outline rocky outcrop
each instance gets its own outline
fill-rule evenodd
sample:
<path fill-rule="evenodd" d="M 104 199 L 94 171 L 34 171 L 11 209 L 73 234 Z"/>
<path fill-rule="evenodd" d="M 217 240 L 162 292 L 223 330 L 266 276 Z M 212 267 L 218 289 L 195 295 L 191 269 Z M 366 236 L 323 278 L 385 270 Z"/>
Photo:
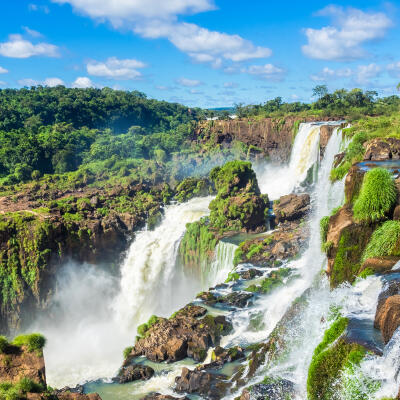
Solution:
<path fill-rule="evenodd" d="M 290 194 L 281 197 L 273 203 L 273 210 L 275 215 L 276 223 L 278 224 L 282 222 L 298 220 L 299 219 L 306 217 L 310 209 L 310 196 L 307 194 L 295 195 L 297 194 Z"/>
<path fill-rule="evenodd" d="M 179 398 L 168 395 L 164 395 L 159 393 L 151 393 L 140 399 L 143 400 L 190 400 L 185 396 L 186 397 L 181 397 Z"/>
<path fill-rule="evenodd" d="M 295 391 L 293 382 L 287 380 L 281 379 L 272 379 L 266 383 L 257 384 L 252 386 L 249 389 L 245 389 L 240 397 L 240 400 L 263 400 L 267 399 L 276 400 L 285 400 L 295 398 Z"/>
<path fill-rule="evenodd" d="M 139 380 L 148 380 L 154 375 L 154 371 L 151 367 L 143 365 L 133 364 L 132 365 L 128 365 L 121 368 L 117 376 L 118 377 L 113 378 L 113 381 L 118 383 L 123 384 Z"/>
<path fill-rule="evenodd" d="M 133 358 L 140 356 L 144 356 L 152 361 L 158 362 L 167 361 L 172 362 L 181 360 L 187 357 L 193 358 L 197 361 L 201 361 L 205 359 L 209 347 L 218 344 L 220 337 L 228 333 L 231 329 L 231 325 L 224 316 L 218 316 L 214 317 L 207 315 L 200 319 L 197 318 L 206 313 L 206 309 L 199 306 L 188 305 L 177 313 L 175 316 L 169 319 L 159 318 L 157 322 L 147 331 L 145 337 L 139 339 L 136 343 L 123 366 L 129 365 Z"/>
<path fill-rule="evenodd" d="M 383 139 L 377 138 L 370 141 L 365 144 L 366 150 L 364 157 L 364 160 L 373 161 L 379 161 L 391 159 L 398 160 L 400 159 L 400 140 L 395 138 L 387 138 Z"/>
<path fill-rule="evenodd" d="M 45 366 L 44 359 L 42 351 L 29 351 L 25 346 L 21 347 L 10 344 L 7 344 L 4 349 L 0 353 L 0 382 L 6 382 L 14 384 L 18 383 L 23 378 L 27 378 L 41 385 L 46 385 Z"/>
<path fill-rule="evenodd" d="M 229 386 L 226 375 L 214 373 L 211 373 L 197 369 L 192 371 L 185 367 L 182 370 L 181 376 L 177 377 L 175 381 L 176 384 L 175 389 L 178 393 L 194 393 L 206 397 L 207 399 L 216 400 L 221 399 Z"/>
<path fill-rule="evenodd" d="M 219 295 L 215 294 L 210 291 L 206 292 L 202 292 L 196 297 L 200 299 L 207 305 L 214 306 L 218 304 L 234 307 L 241 308 L 248 306 L 249 300 L 253 297 L 252 293 L 241 292 L 235 291 L 226 295 Z"/>
<path fill-rule="evenodd" d="M 200 124 L 197 129 L 196 134 L 201 140 L 210 141 L 211 138 L 215 138 L 215 145 L 230 146 L 233 140 L 238 140 L 259 151 L 260 157 L 265 158 L 266 157 L 273 162 L 285 162 L 289 160 L 291 150 L 293 141 L 298 129 L 299 123 L 317 121 L 315 118 L 286 117 L 284 118 L 267 118 L 259 120 L 246 119 L 242 119 L 223 121 L 210 121 Z M 323 150 L 332 132 L 330 127 L 323 128 L 321 138 Z"/>
<path fill-rule="evenodd" d="M 65 392 L 53 396 L 52 398 L 56 400 L 101 400 L 101 397 L 96 393 L 87 394 L 71 393 Z M 26 398 L 28 400 L 46 400 L 50 399 L 48 394 L 28 393 L 27 392 Z"/>
<path fill-rule="evenodd" d="M 352 208 L 351 204 L 347 204 L 339 209 L 334 215 L 329 218 L 329 223 L 327 235 L 327 241 L 330 245 L 327 252 L 328 262 L 327 273 L 330 279 L 331 287 L 335 287 L 344 282 L 354 282 L 361 267 L 361 261 L 363 252 L 369 241 L 377 224 L 365 224 L 354 222 Z"/>
<path fill-rule="evenodd" d="M 373 273 L 383 273 L 391 271 L 393 267 L 400 259 L 400 257 L 390 256 L 385 257 L 379 257 L 369 258 L 364 261 L 358 273 L 358 275 L 367 270 Z"/>
<path fill-rule="evenodd" d="M 346 203 L 352 203 L 358 195 L 360 191 L 365 173 L 367 172 L 361 169 L 358 164 L 354 164 L 350 169 L 345 179 L 345 195 Z"/>

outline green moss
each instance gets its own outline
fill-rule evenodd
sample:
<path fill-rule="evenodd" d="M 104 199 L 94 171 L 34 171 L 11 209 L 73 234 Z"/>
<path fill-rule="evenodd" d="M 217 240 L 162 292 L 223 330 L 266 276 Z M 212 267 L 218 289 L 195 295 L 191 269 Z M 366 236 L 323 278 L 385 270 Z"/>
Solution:
<path fill-rule="evenodd" d="M 260 285 L 254 285 L 256 284 L 251 285 L 245 289 L 246 291 L 266 294 L 270 292 L 276 288 L 284 284 L 284 279 L 290 276 L 292 270 L 289 268 L 282 268 L 278 270 L 271 273 L 268 277 L 263 279 Z"/>
<path fill-rule="evenodd" d="M 159 321 L 159 317 L 155 316 L 157 315 L 152 315 L 149 319 L 147 323 L 144 323 L 138 326 L 137 331 L 138 335 L 141 337 L 145 337 L 148 330 Z"/>
<path fill-rule="evenodd" d="M 24 346 L 25 347 L 26 347 L 29 352 L 37 351 L 41 351 L 44 347 L 46 343 L 46 339 L 43 335 L 36 333 L 31 334 L 21 335 L 20 335 L 15 338 L 14 339 L 12 343 L 14 345 L 20 347 Z"/>
<path fill-rule="evenodd" d="M 390 210 L 394 204 L 397 196 L 394 181 L 390 172 L 382 168 L 374 168 L 365 174 L 359 196 L 355 202 L 353 208 L 355 221 L 376 221 L 382 219 Z"/>
<path fill-rule="evenodd" d="M 374 275 L 375 271 L 374 270 L 370 268 L 367 268 L 363 270 L 358 276 L 362 279 L 364 279 L 368 277 L 369 276 Z"/>
<path fill-rule="evenodd" d="M 326 217 L 321 218 L 320 223 L 320 231 L 321 241 L 322 243 L 326 242 L 327 238 L 328 229 L 329 225 L 329 221 L 330 217 L 328 216 L 324 216 Z"/>
<path fill-rule="evenodd" d="M 236 281 L 239 280 L 240 276 L 237 272 L 229 272 L 228 277 L 225 281 L 225 283 L 228 283 L 232 281 Z"/>
<path fill-rule="evenodd" d="M 332 241 L 328 241 L 323 243 L 322 242 L 321 248 L 322 252 L 326 253 L 327 254 L 333 247 L 333 243 Z"/>
<path fill-rule="evenodd" d="M 308 372 L 307 386 L 308 400 L 329 400 L 333 398 L 334 393 L 338 391 L 337 385 L 339 377 L 343 371 L 355 364 L 358 364 L 362 360 L 366 353 L 365 349 L 360 345 L 353 343 L 348 343 L 341 337 L 348 324 L 348 319 L 341 317 L 333 323 L 329 329 L 325 333 L 322 341 L 315 350 L 312 359 Z"/>
<path fill-rule="evenodd" d="M 347 162 L 345 162 L 337 167 L 332 169 L 330 173 L 330 180 L 333 182 L 340 180 L 342 180 L 347 174 L 352 165 L 351 162 L 345 161 Z"/>
<path fill-rule="evenodd" d="M 30 379 L 26 378 L 22 378 L 19 382 L 15 384 L 7 383 L 0 383 L 0 400 L 21 400 L 26 399 L 26 393 L 43 393 L 46 389 L 44 386 L 36 383 Z"/>
<path fill-rule="evenodd" d="M 123 352 L 123 355 L 125 361 L 129 356 L 133 349 L 133 346 L 128 346 L 130 347 L 126 347 Z"/>
<path fill-rule="evenodd" d="M 363 254 L 362 259 L 364 261 L 369 258 L 387 256 L 400 256 L 400 221 L 387 221 L 381 225 L 378 229 L 376 229 L 372 235 L 371 239 L 366 248 Z"/>
<path fill-rule="evenodd" d="M 259 254 L 263 249 L 263 244 L 261 243 L 259 244 L 255 243 L 250 246 L 249 250 L 246 255 L 247 260 L 249 260 L 255 255 Z"/>
<path fill-rule="evenodd" d="M 9 344 L 7 338 L 4 336 L 0 336 L 0 353 L 3 353 L 5 349 L 6 349 Z"/>
<path fill-rule="evenodd" d="M 209 195 L 211 190 L 210 183 L 206 179 L 202 178 L 196 178 L 190 177 L 184 179 L 176 188 L 176 192 L 175 197 L 179 202 L 183 202 L 188 200 L 194 197 L 205 196 Z"/>

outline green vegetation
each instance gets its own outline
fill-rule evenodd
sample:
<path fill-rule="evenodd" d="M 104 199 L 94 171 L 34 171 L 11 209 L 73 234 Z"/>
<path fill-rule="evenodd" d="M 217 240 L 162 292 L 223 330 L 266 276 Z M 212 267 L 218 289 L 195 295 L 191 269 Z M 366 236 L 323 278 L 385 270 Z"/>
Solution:
<path fill-rule="evenodd" d="M 230 282 L 239 280 L 240 276 L 237 272 L 229 272 L 227 279 L 226 278 L 225 283 L 229 283 Z"/>
<path fill-rule="evenodd" d="M 7 383 L 0 383 L 0 400 L 21 400 L 26 399 L 26 393 L 42 393 L 46 390 L 43 385 L 38 384 L 31 380 L 27 378 L 22 378 L 19 382 L 15 384 Z"/>
<path fill-rule="evenodd" d="M 123 352 L 123 355 L 125 361 L 128 358 L 134 347 L 132 346 L 128 346 L 130 347 L 126 347 Z"/>
<path fill-rule="evenodd" d="M 12 344 L 19 347 L 26 347 L 29 352 L 37 351 L 41 351 L 44 347 L 46 343 L 46 340 L 44 336 L 40 334 L 36 333 L 32 333 L 32 334 L 21 335 L 16 337 L 13 341 Z"/>
<path fill-rule="evenodd" d="M 149 319 L 147 323 L 144 323 L 138 326 L 137 331 L 138 335 L 141 337 L 145 337 L 146 334 L 149 329 L 159 321 L 159 317 L 155 316 L 157 315 L 152 315 Z"/>
<path fill-rule="evenodd" d="M 7 347 L 9 343 L 8 342 L 7 338 L 4 336 L 0 336 L 0 353 L 3 353 L 4 351 Z"/>
<path fill-rule="evenodd" d="M 259 293 L 266 294 L 270 292 L 276 288 L 284 284 L 284 279 L 289 277 L 293 271 L 289 268 L 281 268 L 276 271 L 273 271 L 268 277 L 263 279 L 260 285 L 253 284 L 246 288 L 246 291 Z"/>
<path fill-rule="evenodd" d="M 355 202 L 353 208 L 355 221 L 362 221 L 373 222 L 382 219 L 390 211 L 396 200 L 396 190 L 393 178 L 390 172 L 382 168 L 375 168 L 370 170 L 365 174 L 359 196 Z"/>
<path fill-rule="evenodd" d="M 374 231 L 370 240 L 362 256 L 362 262 L 369 258 L 387 256 L 400 256 L 400 221 L 387 221 Z"/>
<path fill-rule="evenodd" d="M 353 122 L 351 127 L 343 130 L 346 137 L 351 140 L 351 141 L 346 150 L 344 158 L 340 164 L 331 171 L 331 180 L 333 181 L 342 179 L 348 172 L 352 164 L 363 160 L 366 149 L 363 144 L 375 138 L 400 138 L 400 118 L 399 105 L 393 109 L 391 108 L 383 112 L 386 115 L 370 117 L 369 118 L 367 113 L 362 114 L 358 120 Z M 395 101 L 398 102 L 399 98 Z"/>
<path fill-rule="evenodd" d="M 328 216 L 324 216 L 326 217 L 321 218 L 320 223 L 320 233 L 321 241 L 322 243 L 326 242 L 327 238 L 328 229 L 329 225 L 329 221 L 330 217 Z"/>
<path fill-rule="evenodd" d="M 322 341 L 315 349 L 308 372 L 307 387 L 308 398 L 311 400 L 330 400 L 338 389 L 336 386 L 341 375 L 342 371 L 352 367 L 354 365 L 358 365 L 365 355 L 366 351 L 362 346 L 354 343 L 348 343 L 341 337 L 345 330 L 348 324 L 348 319 L 340 316 L 325 333 Z"/>
<path fill-rule="evenodd" d="M 206 179 L 202 178 L 196 178 L 190 177 L 184 179 L 175 189 L 176 194 L 175 197 L 178 201 L 183 202 L 189 200 L 194 197 L 204 196 L 209 195 L 211 190 L 210 183 Z"/>

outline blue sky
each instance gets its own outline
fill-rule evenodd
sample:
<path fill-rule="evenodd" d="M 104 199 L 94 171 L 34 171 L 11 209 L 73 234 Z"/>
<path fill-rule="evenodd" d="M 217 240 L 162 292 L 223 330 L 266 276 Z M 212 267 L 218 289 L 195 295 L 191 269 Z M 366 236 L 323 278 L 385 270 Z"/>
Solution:
<path fill-rule="evenodd" d="M 144 91 L 149 97 L 179 102 L 192 106 L 210 107 L 229 106 L 239 103 L 261 103 L 278 95 L 289 101 L 309 101 L 313 86 L 326 83 L 330 89 L 357 87 L 376 90 L 382 95 L 392 95 L 400 78 L 400 49 L 399 8 L 395 3 L 365 0 L 328 2 L 320 1 L 296 2 L 264 0 L 240 1 L 236 0 L 19 0 L 15 1 L 3 1 L 1 5 L 0 46 L 0 87 L 19 87 L 37 84 L 83 87 L 92 86 Z"/>

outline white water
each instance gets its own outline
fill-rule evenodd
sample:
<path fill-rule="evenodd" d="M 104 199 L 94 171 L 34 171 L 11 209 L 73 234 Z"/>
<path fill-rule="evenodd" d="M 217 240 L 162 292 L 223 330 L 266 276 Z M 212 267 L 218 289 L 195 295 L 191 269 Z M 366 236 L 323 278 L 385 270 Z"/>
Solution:
<path fill-rule="evenodd" d="M 138 233 L 121 268 L 120 289 L 111 276 L 105 275 L 104 285 L 110 292 L 103 290 L 103 285 L 91 278 L 93 272 L 82 270 L 70 284 L 63 284 L 59 292 L 59 310 L 67 316 L 65 324 L 49 327 L 49 322 L 44 323 L 45 329 L 41 329 L 48 338 L 46 357 L 49 384 L 56 386 L 73 385 L 81 381 L 113 376 L 121 363 L 122 348 L 133 343 L 137 325 L 146 321 L 151 314 L 166 316 L 191 300 L 197 291 L 224 281 L 232 266 L 235 245 L 222 242 L 218 245 L 214 261 L 211 266 L 205 287 L 200 288 L 201 282 L 187 280 L 176 266 L 176 258 L 179 242 L 184 232 L 186 223 L 194 221 L 207 214 L 210 198 L 193 199 L 187 203 L 167 207 L 163 221 L 154 231 L 145 231 Z M 326 148 L 324 160 L 319 167 L 318 181 L 312 199 L 316 211 L 311 221 L 311 236 L 309 248 L 300 259 L 291 263 L 290 267 L 296 269 L 300 275 L 298 279 L 265 297 L 255 304 L 252 313 L 264 313 L 264 329 L 255 333 L 248 330 L 250 316 L 249 310 L 232 314 L 234 329 L 233 334 L 225 338 L 222 344 L 249 343 L 266 339 L 293 300 L 309 287 L 323 266 L 324 258 L 320 250 L 318 222 L 320 218 L 343 201 L 343 182 L 331 185 L 329 181 L 329 172 L 341 142 L 340 134 L 336 128 Z M 261 189 L 273 199 L 293 191 L 305 178 L 309 169 L 320 161 L 318 152 L 320 124 L 302 124 L 295 141 L 290 164 L 278 171 L 273 167 L 267 166 L 258 177 Z M 290 362 L 291 377 L 300 387 L 304 386 L 310 355 L 320 339 L 324 327 L 319 322 L 322 309 L 310 310 L 305 318 L 312 323 L 307 325 L 309 337 L 302 350 L 301 357 L 293 352 Z M 168 393 L 174 377 L 177 372 L 175 368 L 166 375 L 158 375 L 138 388 L 136 393 L 143 393 L 144 387 Z M 329 309 L 329 291 L 327 287 L 318 292 L 315 304 L 323 303 L 322 308 Z M 69 305 L 71 297 L 75 298 L 74 304 Z M 82 292 L 75 288 L 82 284 Z M 90 299 L 86 305 L 85 298 Z"/>

